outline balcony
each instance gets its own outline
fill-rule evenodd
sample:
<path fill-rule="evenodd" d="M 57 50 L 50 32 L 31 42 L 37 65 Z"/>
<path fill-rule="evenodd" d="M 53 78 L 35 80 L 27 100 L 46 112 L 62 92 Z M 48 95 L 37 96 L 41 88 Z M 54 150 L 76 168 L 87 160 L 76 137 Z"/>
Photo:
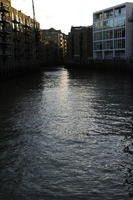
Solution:
<path fill-rule="evenodd" d="M 9 7 L 2 5 L 0 7 L 0 12 L 4 13 L 5 12 L 9 12 Z"/>
<path fill-rule="evenodd" d="M 10 18 L 5 16 L 4 16 L 0 19 L 0 23 L 10 23 Z"/>
<path fill-rule="evenodd" d="M 4 34 L 9 35 L 11 32 L 10 28 L 6 27 L 2 27 L 4 28 L 0 30 L 0 34 L 3 35 L 3 34 L 6 35 Z"/>
<path fill-rule="evenodd" d="M 15 19 L 11 21 L 15 24 L 19 24 L 20 23 L 19 20 Z"/>

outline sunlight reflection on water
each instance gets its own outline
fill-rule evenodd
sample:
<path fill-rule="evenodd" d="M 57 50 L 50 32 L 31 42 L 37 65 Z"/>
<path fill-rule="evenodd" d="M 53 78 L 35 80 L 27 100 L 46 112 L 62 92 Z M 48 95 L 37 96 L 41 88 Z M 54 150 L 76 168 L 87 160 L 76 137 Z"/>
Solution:
<path fill-rule="evenodd" d="M 130 77 L 116 75 L 91 73 L 78 71 L 76 72 L 61 68 L 46 71 L 39 74 L 35 74 L 29 77 L 11 80 L 1 83 L 0 87 L 1 91 L 0 106 L 0 176 L 1 180 L 0 185 L 0 199 L 5 200 L 9 199 L 38 200 L 44 199 L 52 200 L 61 199 L 72 200 L 70 199 L 97 200 L 123 200 L 132 199 L 132 184 L 128 184 L 128 180 L 132 181 L 132 169 L 128 172 L 129 165 L 132 161 L 132 157 L 125 149 L 128 145 L 128 137 L 132 135 L 133 90 L 133 85 Z"/>

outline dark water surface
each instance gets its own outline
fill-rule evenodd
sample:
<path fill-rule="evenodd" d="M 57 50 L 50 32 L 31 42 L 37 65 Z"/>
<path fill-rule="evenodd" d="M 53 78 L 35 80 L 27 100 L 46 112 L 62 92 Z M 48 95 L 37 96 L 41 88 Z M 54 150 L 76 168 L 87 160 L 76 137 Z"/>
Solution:
<path fill-rule="evenodd" d="M 133 113 L 133 82 L 129 76 L 123 75 L 95 73 L 93 72 L 83 72 L 79 71 L 75 72 L 61 68 L 46 71 L 42 73 L 3 82 L 0 83 L 0 182 L 0 200 L 97 200 L 129 200 L 133 199 L 133 148 L 132 144 L 133 140 L 133 125 L 132 121 Z"/>

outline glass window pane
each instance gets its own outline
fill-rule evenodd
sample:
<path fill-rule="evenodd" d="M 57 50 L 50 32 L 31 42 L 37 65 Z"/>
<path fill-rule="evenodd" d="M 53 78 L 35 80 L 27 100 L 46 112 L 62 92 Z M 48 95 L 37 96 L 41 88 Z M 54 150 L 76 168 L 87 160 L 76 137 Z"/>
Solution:
<path fill-rule="evenodd" d="M 113 57 L 113 51 L 105 51 L 104 54 L 104 58 L 107 59 L 112 59 Z"/>
<path fill-rule="evenodd" d="M 103 22 L 101 21 L 97 22 L 95 22 L 94 25 L 94 30 L 101 30 L 103 27 Z"/>
<path fill-rule="evenodd" d="M 113 41 L 105 41 L 103 46 L 105 50 L 106 49 L 113 49 Z"/>
<path fill-rule="evenodd" d="M 121 16 L 126 14 L 126 8 L 124 7 L 119 8 L 115 9 L 114 13 L 115 17 Z"/>
<path fill-rule="evenodd" d="M 103 14 L 101 13 L 96 14 L 94 15 L 94 19 L 95 21 L 99 21 L 103 19 Z"/>
<path fill-rule="evenodd" d="M 113 28 L 114 24 L 113 19 L 111 19 L 104 21 L 103 24 L 104 29 L 106 29 Z"/>
<path fill-rule="evenodd" d="M 114 38 L 126 37 L 125 36 L 125 28 L 121 28 L 123 29 L 118 29 L 114 30 Z"/>
<path fill-rule="evenodd" d="M 124 59 L 125 55 L 125 51 L 123 50 L 119 50 L 115 51 L 115 57 L 123 57 Z"/>
<path fill-rule="evenodd" d="M 125 48 L 125 39 L 121 39 L 123 40 L 115 40 L 114 42 L 114 46 L 116 49 L 119 48 L 117 49 L 121 48 Z"/>
<path fill-rule="evenodd" d="M 102 40 L 102 32 L 97 32 L 95 33 L 94 34 L 94 38 L 95 42 L 97 40 Z"/>
<path fill-rule="evenodd" d="M 100 59 L 102 59 L 102 52 L 95 52 L 94 54 L 95 58 Z"/>
<path fill-rule="evenodd" d="M 102 50 L 102 42 L 95 42 L 94 45 L 94 50 Z"/>
<path fill-rule="evenodd" d="M 113 17 L 114 13 L 113 14 L 113 10 L 110 10 L 106 12 L 103 14 L 103 19 L 107 19 Z"/>
<path fill-rule="evenodd" d="M 118 17 L 120 18 L 115 18 L 114 21 L 114 27 L 125 26 L 125 17 Z"/>
<path fill-rule="evenodd" d="M 108 30 L 110 31 L 104 31 L 103 34 L 103 39 L 112 39 L 113 37 L 113 30 Z"/>

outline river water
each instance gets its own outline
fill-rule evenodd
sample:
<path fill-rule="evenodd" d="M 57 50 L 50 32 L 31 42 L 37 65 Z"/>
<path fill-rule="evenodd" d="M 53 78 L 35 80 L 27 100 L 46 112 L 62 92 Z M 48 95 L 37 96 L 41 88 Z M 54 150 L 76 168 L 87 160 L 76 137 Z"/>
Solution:
<path fill-rule="evenodd" d="M 39 73 L 13 79 L 6 81 L 0 82 L 0 186 L 0 200 L 129 200 L 133 199 L 133 124 L 132 120 L 133 114 L 133 81 L 131 76 L 115 74 L 77 71 L 68 70 L 63 68 L 46 70 Z"/>

